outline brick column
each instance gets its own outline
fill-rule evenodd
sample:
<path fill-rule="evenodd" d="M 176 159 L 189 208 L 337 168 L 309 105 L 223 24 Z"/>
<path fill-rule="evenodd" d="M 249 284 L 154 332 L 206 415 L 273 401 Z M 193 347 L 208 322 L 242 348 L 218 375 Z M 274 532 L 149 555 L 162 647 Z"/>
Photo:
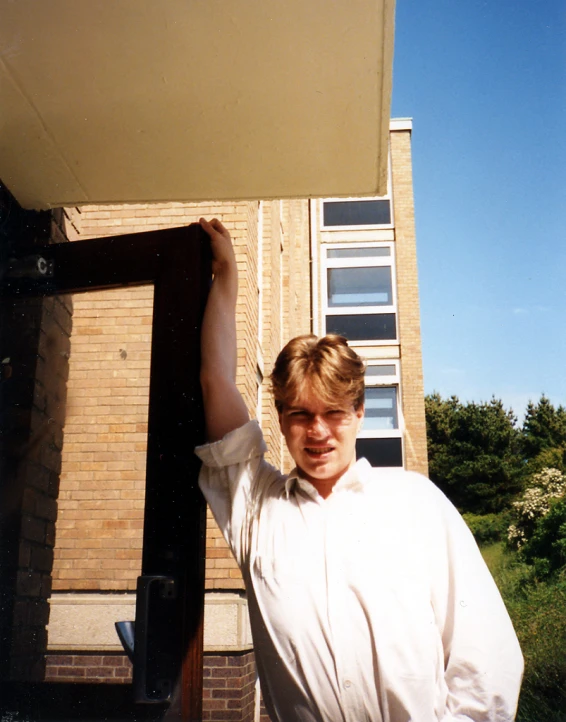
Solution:
<path fill-rule="evenodd" d="M 240 654 L 205 655 L 204 660 L 203 721 L 220 722 L 227 720 L 235 722 L 254 722 L 256 670 L 254 655 L 252 651 Z"/>
<path fill-rule="evenodd" d="M 396 261 L 398 272 L 397 282 L 401 357 L 402 404 L 405 424 L 405 468 L 427 474 L 428 470 L 421 343 L 420 318 L 413 193 L 411 150 L 411 132 L 409 128 L 401 130 L 392 130 L 390 134 L 393 200 L 395 229 Z"/>
<path fill-rule="evenodd" d="M 2 363 L 2 378 L 0 390 L 1 429 L 0 472 L 0 568 L 2 573 L 0 587 L 0 678 L 5 680 L 40 681 L 45 676 L 46 624 L 48 620 L 58 487 L 61 456 L 71 323 L 71 300 L 62 297 L 38 298 L 5 299 L 0 314 L 0 359 Z M 25 247 L 32 253 L 35 245 L 64 240 L 61 212 L 39 213 L 22 210 L 5 189 L 0 188 L 0 211 L 2 215 L 2 263 L 4 270 L 11 255 Z"/>

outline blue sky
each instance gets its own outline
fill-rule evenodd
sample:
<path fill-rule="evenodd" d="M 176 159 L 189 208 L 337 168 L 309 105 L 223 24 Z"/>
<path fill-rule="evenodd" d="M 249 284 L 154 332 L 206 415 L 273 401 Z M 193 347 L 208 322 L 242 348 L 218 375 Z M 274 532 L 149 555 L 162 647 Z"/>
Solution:
<path fill-rule="evenodd" d="M 545 393 L 553 403 L 566 405 L 566 5 L 563 0 L 501 0 L 457 2 L 453 0 L 397 0 L 392 117 L 413 117 L 413 161 L 425 385 L 425 392 L 439 391 L 443 396 L 455 394 L 465 401 L 485 401 L 496 395 L 521 418 L 527 401 Z"/>

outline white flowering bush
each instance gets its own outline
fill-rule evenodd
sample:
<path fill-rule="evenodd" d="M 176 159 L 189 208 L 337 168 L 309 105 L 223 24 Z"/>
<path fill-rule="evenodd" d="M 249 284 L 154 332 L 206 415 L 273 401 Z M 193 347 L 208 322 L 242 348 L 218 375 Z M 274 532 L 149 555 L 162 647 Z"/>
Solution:
<path fill-rule="evenodd" d="M 525 543 L 527 538 L 524 529 L 518 528 L 515 524 L 511 524 L 508 528 L 508 532 L 507 536 L 509 543 L 513 546 L 518 549 Z"/>
<path fill-rule="evenodd" d="M 511 545 L 519 550 L 530 538 L 538 521 L 548 514 L 553 500 L 566 498 L 566 478 L 562 472 L 554 468 L 545 468 L 540 472 L 533 475 L 529 486 L 523 493 L 522 498 L 512 504 L 516 523 L 510 525 L 508 529 L 508 540 Z"/>

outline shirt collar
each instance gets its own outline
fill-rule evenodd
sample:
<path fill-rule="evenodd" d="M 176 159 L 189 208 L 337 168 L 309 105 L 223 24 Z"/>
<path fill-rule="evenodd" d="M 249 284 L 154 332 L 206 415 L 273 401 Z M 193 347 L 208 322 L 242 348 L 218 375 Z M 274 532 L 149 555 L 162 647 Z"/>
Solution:
<path fill-rule="evenodd" d="M 361 458 L 337 481 L 333 489 L 333 493 L 346 490 L 353 491 L 362 491 L 370 476 L 371 471 L 371 467 L 367 459 Z M 298 487 L 306 492 L 309 496 L 314 497 L 317 493 L 313 485 L 302 477 L 296 467 L 295 467 L 288 476 L 285 483 L 285 491 L 287 499 Z"/>

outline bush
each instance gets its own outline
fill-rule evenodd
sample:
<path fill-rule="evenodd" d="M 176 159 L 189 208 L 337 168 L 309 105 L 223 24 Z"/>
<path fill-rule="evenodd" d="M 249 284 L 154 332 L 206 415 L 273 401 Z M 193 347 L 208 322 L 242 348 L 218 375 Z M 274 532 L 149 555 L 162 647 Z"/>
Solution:
<path fill-rule="evenodd" d="M 525 561 L 533 565 L 539 578 L 543 578 L 563 568 L 566 564 L 566 498 L 558 501 L 551 501 L 549 510 L 545 516 L 538 520 L 536 524 L 530 539 L 522 546 L 520 552 Z"/>
<path fill-rule="evenodd" d="M 493 514 L 493 513 L 481 515 L 470 513 L 464 513 L 463 517 L 466 523 L 472 532 L 478 544 L 486 544 L 504 540 L 507 536 L 510 519 L 509 515 L 506 513 Z"/>
<path fill-rule="evenodd" d="M 523 598 L 516 599 L 509 604 L 509 609 L 525 658 L 525 673 L 521 692 L 517 722 L 566 722 L 566 688 L 564 684 L 566 677 L 566 616 L 564 612 L 566 605 L 566 580 L 563 578 L 550 583 L 539 582 L 527 589 Z"/>
<path fill-rule="evenodd" d="M 502 595 L 514 625 L 525 660 L 525 669 L 516 722 L 566 722 L 566 638 L 566 577 L 563 573 L 546 582 L 537 581 L 530 566 L 524 563 L 520 555 L 505 548 L 504 544 L 498 543 L 483 548 L 482 553 Z"/>
<path fill-rule="evenodd" d="M 525 490 L 519 500 L 513 503 L 513 515 L 516 523 L 510 525 L 508 531 L 508 541 L 512 548 L 519 549 L 531 539 L 541 519 L 549 513 L 552 504 L 558 499 L 564 498 L 566 494 L 566 478 L 560 470 L 552 468 L 546 468 L 532 476 L 529 485 Z"/>

